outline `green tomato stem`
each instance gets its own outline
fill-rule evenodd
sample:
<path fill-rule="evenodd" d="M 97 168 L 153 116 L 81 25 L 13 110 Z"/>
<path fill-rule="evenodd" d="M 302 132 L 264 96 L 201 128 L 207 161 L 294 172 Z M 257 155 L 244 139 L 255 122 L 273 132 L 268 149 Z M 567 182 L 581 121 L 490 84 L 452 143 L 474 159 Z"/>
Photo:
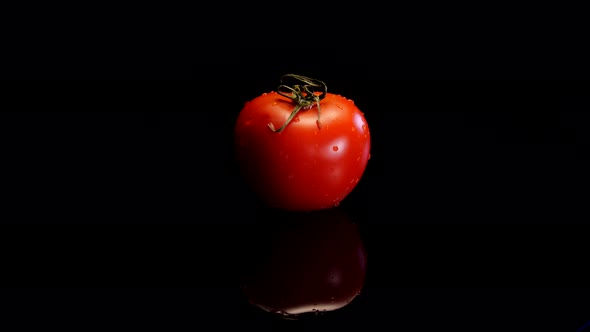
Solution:
<path fill-rule="evenodd" d="M 318 112 L 317 126 L 321 129 L 320 116 L 320 102 L 325 96 L 327 92 L 327 87 L 324 82 L 304 76 L 292 74 L 286 74 L 281 78 L 277 93 L 290 99 L 295 102 L 295 107 L 285 122 L 280 128 L 276 129 L 272 123 L 267 124 L 272 131 L 279 133 L 284 130 L 286 127 L 301 109 L 307 109 L 313 107 L 314 104 L 317 104 Z M 291 86 L 282 83 L 287 77 L 306 84 L 303 85 L 295 84 Z M 321 88 L 321 94 L 316 94 L 316 88 Z"/>

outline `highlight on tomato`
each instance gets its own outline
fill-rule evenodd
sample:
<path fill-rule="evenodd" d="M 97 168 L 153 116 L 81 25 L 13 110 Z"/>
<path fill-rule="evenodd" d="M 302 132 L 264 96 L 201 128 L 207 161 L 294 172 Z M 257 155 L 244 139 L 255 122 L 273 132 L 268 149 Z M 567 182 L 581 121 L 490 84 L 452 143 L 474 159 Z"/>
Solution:
<path fill-rule="evenodd" d="M 358 184 L 364 174 L 370 155 L 371 144 L 369 127 L 364 115 L 352 100 L 338 94 L 327 92 L 327 86 L 323 81 L 299 75 L 288 74 L 281 77 L 277 91 L 266 92 L 246 102 L 238 115 L 234 129 L 236 158 L 242 176 L 249 188 L 269 207 L 291 211 L 314 211 L 338 206 Z"/>
<path fill-rule="evenodd" d="M 290 212 L 270 212 L 259 222 L 251 227 L 248 236 L 248 244 L 241 253 L 240 283 L 243 294 L 249 303 L 263 312 L 271 313 L 285 319 L 301 319 L 318 315 L 334 314 L 350 304 L 362 293 L 367 271 L 367 254 L 358 225 L 339 207 L 319 211 L 294 213 Z M 283 222 L 277 223 L 278 218 Z"/>

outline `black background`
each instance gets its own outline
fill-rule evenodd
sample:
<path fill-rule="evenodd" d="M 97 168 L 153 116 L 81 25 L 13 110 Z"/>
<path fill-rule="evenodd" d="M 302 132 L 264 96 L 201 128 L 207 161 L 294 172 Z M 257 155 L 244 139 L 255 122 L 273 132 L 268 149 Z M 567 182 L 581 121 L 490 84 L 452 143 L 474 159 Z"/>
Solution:
<path fill-rule="evenodd" d="M 235 118 L 245 101 L 276 86 L 278 76 L 212 81 L 43 81 L 15 82 L 8 87 L 15 97 L 12 111 L 3 114 L 4 186 L 2 237 L 5 281 L 2 298 L 9 308 L 6 315 L 21 314 L 24 325 L 40 322 L 85 330 L 97 326 L 118 330 L 130 328 L 184 330 L 201 328 L 207 323 L 251 329 L 395 328 L 419 331 L 435 329 L 472 330 L 572 330 L 589 319 L 584 268 L 586 262 L 585 157 L 587 99 L 577 92 L 587 87 L 580 81 L 501 81 L 340 79 L 319 71 L 329 90 L 350 97 L 365 113 L 372 135 L 372 156 L 362 181 L 340 206 L 359 226 L 369 254 L 368 278 L 363 293 L 350 305 L 331 315 L 297 322 L 271 317 L 250 305 L 240 293 L 238 263 L 261 230 L 252 226 L 264 210 L 241 183 L 233 158 L 232 131 Z"/>
<path fill-rule="evenodd" d="M 3 72 L 3 108 L 1 124 L 3 177 L 2 226 L 2 325 L 13 321 L 23 328 L 41 325 L 76 330 L 199 330 L 215 324 L 217 329 L 290 330 L 351 329 L 417 331 L 573 331 L 589 320 L 586 232 L 588 83 L 575 35 L 558 39 L 546 28 L 497 31 L 497 23 L 475 31 L 460 24 L 440 31 L 441 23 L 386 26 L 387 20 L 372 20 L 375 30 L 384 33 L 372 36 L 347 24 L 330 31 L 310 28 L 321 42 L 308 44 L 307 33 L 274 36 L 266 33 L 297 30 L 270 29 L 275 22 L 263 21 L 261 30 L 232 27 L 194 25 L 194 18 L 163 29 L 151 19 L 151 28 L 104 29 L 105 20 L 89 29 L 72 29 L 72 25 L 31 33 L 36 39 L 19 39 Z M 239 263 L 261 229 L 250 227 L 265 211 L 241 183 L 233 157 L 233 124 L 243 103 L 277 87 L 280 76 L 289 72 L 324 80 L 329 91 L 351 98 L 365 114 L 372 134 L 372 156 L 361 182 L 339 207 L 358 225 L 369 254 L 367 281 L 361 295 L 340 311 L 301 321 L 285 321 L 255 309 L 238 290 Z"/>

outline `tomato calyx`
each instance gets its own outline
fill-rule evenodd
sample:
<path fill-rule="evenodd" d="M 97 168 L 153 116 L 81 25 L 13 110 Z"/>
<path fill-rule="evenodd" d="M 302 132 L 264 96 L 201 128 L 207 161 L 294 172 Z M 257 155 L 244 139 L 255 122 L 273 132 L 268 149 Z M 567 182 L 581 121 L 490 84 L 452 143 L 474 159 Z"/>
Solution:
<path fill-rule="evenodd" d="M 290 99 L 295 102 L 295 107 L 285 122 L 280 128 L 276 129 L 272 123 L 267 124 L 272 131 L 279 133 L 284 130 L 286 127 L 301 109 L 309 109 L 317 104 L 318 112 L 317 124 L 318 128 L 321 128 L 320 117 L 320 101 L 326 96 L 327 90 L 327 86 L 323 81 L 299 75 L 291 74 L 286 74 L 281 77 L 280 84 L 277 90 L 277 93 Z M 304 85 L 296 84 L 290 86 L 282 83 L 288 78 L 304 83 Z M 319 87 L 321 91 L 316 91 Z"/>

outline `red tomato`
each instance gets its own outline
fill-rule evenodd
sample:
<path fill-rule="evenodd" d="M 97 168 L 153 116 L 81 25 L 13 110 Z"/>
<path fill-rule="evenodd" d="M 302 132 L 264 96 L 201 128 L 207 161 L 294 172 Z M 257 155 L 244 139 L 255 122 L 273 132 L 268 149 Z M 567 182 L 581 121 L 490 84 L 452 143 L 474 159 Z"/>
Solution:
<path fill-rule="evenodd" d="M 266 220 L 250 230 L 254 236 L 249 238 L 250 245 L 244 247 L 242 254 L 241 287 L 246 299 L 253 305 L 267 312 L 279 315 L 284 318 L 303 318 L 310 314 L 318 314 L 336 311 L 350 304 L 362 291 L 366 277 L 367 267 L 367 253 L 357 224 L 353 223 L 346 213 L 338 208 L 333 208 L 320 211 L 271 215 L 263 219 Z M 277 218 L 284 222 L 276 223 Z"/>
<path fill-rule="evenodd" d="M 295 84 L 291 86 L 282 83 L 276 91 L 264 93 L 246 103 L 238 116 L 235 126 L 235 145 L 238 164 L 246 182 L 261 199 L 270 207 L 293 211 L 310 211 L 324 209 L 336 206 L 356 187 L 364 172 L 370 156 L 370 134 L 368 124 L 363 114 L 353 101 L 340 95 L 327 92 L 326 85 L 320 81 L 297 75 L 285 75 L 281 81 L 288 79 L 303 82 L 304 85 Z"/>

